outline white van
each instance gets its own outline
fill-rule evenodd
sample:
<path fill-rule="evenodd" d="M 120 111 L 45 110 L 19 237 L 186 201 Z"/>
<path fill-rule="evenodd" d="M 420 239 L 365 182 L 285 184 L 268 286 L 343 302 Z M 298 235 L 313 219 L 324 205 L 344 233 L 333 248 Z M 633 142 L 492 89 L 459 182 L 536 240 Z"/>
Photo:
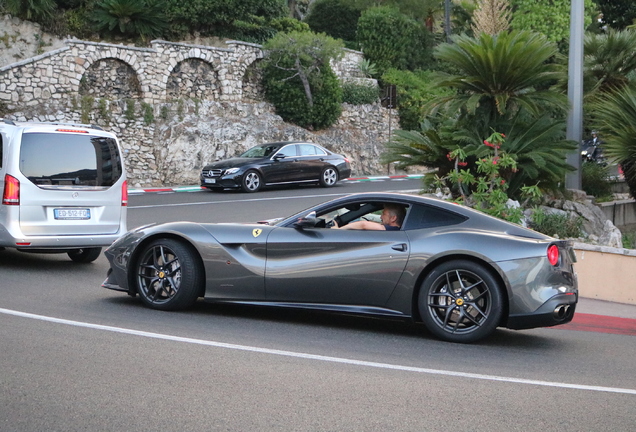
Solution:
<path fill-rule="evenodd" d="M 50 253 L 67 253 L 72 260 L 78 262 L 92 262 L 100 255 L 102 246 L 108 246 L 126 231 L 127 204 L 128 196 L 125 170 L 120 148 L 116 136 L 98 127 L 78 124 L 17 122 L 0 118 L 0 190 L 3 194 L 0 206 L 0 249 L 9 247 L 27 252 Z"/>

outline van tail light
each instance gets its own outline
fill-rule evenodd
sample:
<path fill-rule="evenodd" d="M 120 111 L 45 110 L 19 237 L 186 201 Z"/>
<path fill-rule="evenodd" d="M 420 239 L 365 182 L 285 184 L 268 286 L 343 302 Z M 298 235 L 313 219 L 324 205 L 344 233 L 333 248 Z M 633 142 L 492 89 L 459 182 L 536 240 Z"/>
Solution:
<path fill-rule="evenodd" d="M 124 181 L 122 185 L 122 192 L 121 205 L 123 206 L 127 206 L 128 202 L 128 192 L 127 181 Z"/>
<path fill-rule="evenodd" d="M 559 250 L 557 246 L 556 245 L 552 245 L 548 248 L 547 252 L 547 256 L 549 261 L 552 266 L 556 266 L 558 264 L 559 260 Z"/>
<path fill-rule="evenodd" d="M 4 191 L 3 190 L 2 204 L 7 205 L 20 205 L 20 184 L 19 180 L 14 177 L 10 175 L 6 174 L 5 176 Z"/>

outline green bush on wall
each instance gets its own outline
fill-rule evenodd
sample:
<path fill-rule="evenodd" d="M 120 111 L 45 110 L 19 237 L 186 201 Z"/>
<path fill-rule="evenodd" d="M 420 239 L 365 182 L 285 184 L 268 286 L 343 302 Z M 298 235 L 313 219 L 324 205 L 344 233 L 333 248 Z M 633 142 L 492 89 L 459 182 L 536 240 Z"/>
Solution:
<path fill-rule="evenodd" d="M 377 86 L 371 85 L 360 84 L 349 82 L 342 83 L 343 98 L 343 102 L 354 105 L 373 104 L 379 100 L 379 90 Z"/>
<path fill-rule="evenodd" d="M 267 99 L 275 106 L 277 114 L 285 120 L 309 129 L 323 129 L 329 127 L 337 120 L 341 113 L 342 91 L 336 76 L 328 65 L 322 67 L 319 74 L 313 74 L 310 78 L 310 84 L 313 95 L 313 107 L 309 106 L 301 81 L 298 77 L 289 80 L 283 81 L 287 76 L 288 72 L 275 68 L 267 68 L 264 72 L 264 88 Z"/>

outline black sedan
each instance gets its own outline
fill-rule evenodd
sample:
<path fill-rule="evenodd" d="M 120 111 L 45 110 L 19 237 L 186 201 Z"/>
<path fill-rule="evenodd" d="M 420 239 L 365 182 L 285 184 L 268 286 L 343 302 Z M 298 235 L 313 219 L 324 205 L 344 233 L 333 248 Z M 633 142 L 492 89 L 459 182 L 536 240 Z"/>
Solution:
<path fill-rule="evenodd" d="M 316 144 L 304 142 L 276 142 L 259 145 L 250 149 L 238 157 L 216 162 L 205 166 L 200 176 L 201 186 L 211 189 L 239 188 L 246 192 L 255 192 L 268 185 L 274 185 L 308 183 L 317 183 L 324 187 L 334 186 L 339 180 L 349 177 L 351 173 L 350 161 L 343 156 L 332 152 Z"/>
<path fill-rule="evenodd" d="M 499 326 L 516 329 L 550 326 L 569 322 L 573 318 L 578 296 L 577 281 L 573 266 L 575 256 L 570 242 L 556 239 L 449 202 L 412 195 L 375 193 L 351 195 L 318 205 L 281 220 L 258 224 L 213 224 L 178 222 L 141 227 L 129 232 L 110 246 L 105 253 L 111 267 L 102 286 L 140 297 L 145 306 L 162 310 L 185 309 L 201 297 L 208 301 L 324 310 L 345 313 L 366 314 L 420 321 L 437 337 L 454 342 L 473 342 L 489 335 Z M 399 209 L 404 218 L 397 229 L 361 230 L 345 228 L 369 224 L 358 221 L 380 221 L 388 208 Z"/>

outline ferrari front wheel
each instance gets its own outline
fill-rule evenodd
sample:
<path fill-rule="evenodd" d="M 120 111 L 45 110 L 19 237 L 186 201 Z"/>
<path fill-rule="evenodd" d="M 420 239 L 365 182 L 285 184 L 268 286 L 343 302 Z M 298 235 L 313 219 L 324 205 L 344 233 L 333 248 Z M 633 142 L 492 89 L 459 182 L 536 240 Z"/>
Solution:
<path fill-rule="evenodd" d="M 477 341 L 493 333 L 501 321 L 503 310 L 503 302 L 499 284 L 489 271 L 479 264 L 465 260 L 453 260 L 441 264 L 432 271 L 423 281 L 418 300 L 418 306 L 421 318 L 428 330 L 440 339 L 452 342 L 469 343 Z"/>
<path fill-rule="evenodd" d="M 204 282 L 203 269 L 196 252 L 192 246 L 183 242 L 172 239 L 157 239 L 145 246 L 136 265 L 136 278 L 137 290 L 144 304 L 152 308 L 162 310 L 177 310 L 186 308 L 192 305 L 202 292 Z"/>

